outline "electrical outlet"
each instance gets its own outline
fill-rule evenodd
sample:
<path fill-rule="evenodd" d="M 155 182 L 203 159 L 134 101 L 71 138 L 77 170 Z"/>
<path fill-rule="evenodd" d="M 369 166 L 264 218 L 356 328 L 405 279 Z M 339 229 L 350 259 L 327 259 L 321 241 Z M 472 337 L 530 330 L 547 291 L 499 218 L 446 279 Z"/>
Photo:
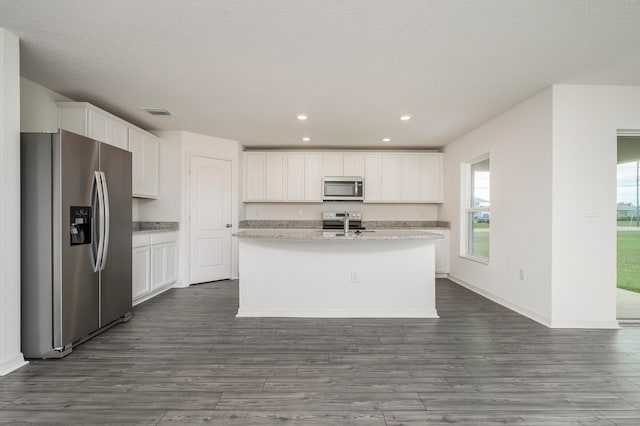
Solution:
<path fill-rule="evenodd" d="M 353 271 L 353 269 L 350 274 L 350 279 L 352 283 L 356 283 L 360 282 L 360 277 L 357 271 Z"/>
<path fill-rule="evenodd" d="M 525 281 L 526 279 L 526 270 L 523 268 L 521 268 L 520 271 L 520 280 Z"/>

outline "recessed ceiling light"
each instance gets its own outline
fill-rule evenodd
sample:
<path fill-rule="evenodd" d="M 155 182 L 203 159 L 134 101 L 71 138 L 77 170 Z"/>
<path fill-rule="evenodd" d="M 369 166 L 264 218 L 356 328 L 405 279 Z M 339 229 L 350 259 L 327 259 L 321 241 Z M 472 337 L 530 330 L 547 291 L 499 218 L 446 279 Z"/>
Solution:
<path fill-rule="evenodd" d="M 306 142 L 310 142 L 311 140 L 311 138 L 309 137 L 304 137 L 303 136 L 302 141 Z"/>
<path fill-rule="evenodd" d="M 298 114 L 296 118 L 299 120 L 303 121 L 308 119 L 308 116 L 305 114 Z"/>
<path fill-rule="evenodd" d="M 142 108 L 151 115 L 155 115 L 168 116 L 172 113 L 165 108 Z"/>
<path fill-rule="evenodd" d="M 390 142 L 391 140 L 391 138 L 384 138 L 383 137 L 382 142 Z"/>
<path fill-rule="evenodd" d="M 411 119 L 412 118 L 411 115 L 405 114 L 400 116 L 400 120 L 405 121 L 407 121 Z"/>

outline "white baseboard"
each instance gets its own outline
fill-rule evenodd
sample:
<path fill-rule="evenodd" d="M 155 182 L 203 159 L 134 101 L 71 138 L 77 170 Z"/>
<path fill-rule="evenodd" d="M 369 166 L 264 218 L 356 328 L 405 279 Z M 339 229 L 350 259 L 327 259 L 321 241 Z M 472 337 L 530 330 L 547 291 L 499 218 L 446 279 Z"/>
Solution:
<path fill-rule="evenodd" d="M 436 310 L 428 311 L 363 311 L 356 312 L 352 311 L 331 311 L 325 310 L 311 311 L 307 310 L 297 311 L 293 310 L 281 311 L 262 311 L 246 309 L 239 309 L 236 317 L 278 317 L 301 318 L 439 318 Z"/>
<path fill-rule="evenodd" d="M 449 274 L 448 279 L 459 285 L 468 289 L 509 309 L 535 321 L 552 329 L 551 321 L 549 318 L 515 304 L 510 301 L 494 295 L 486 291 Z"/>
<path fill-rule="evenodd" d="M 564 321 L 552 321 L 551 328 L 584 329 L 617 329 L 621 328 L 617 320 L 615 321 Z"/>
<path fill-rule="evenodd" d="M 489 293 L 456 277 L 449 275 L 449 279 L 455 283 L 460 285 L 480 295 L 497 303 L 522 315 L 550 328 L 586 329 L 620 329 L 619 321 L 566 321 L 564 320 L 556 321 L 522 307 L 502 298 Z"/>
<path fill-rule="evenodd" d="M 174 288 L 174 286 L 166 286 L 168 287 L 161 288 L 143 296 L 132 301 L 132 305 L 135 306 L 148 300 L 153 298 L 166 291 L 172 288 Z"/>
<path fill-rule="evenodd" d="M 25 361 L 22 353 L 20 353 L 13 358 L 0 363 L 0 377 L 8 374 L 15 370 L 16 370 L 28 364 L 28 361 Z"/>

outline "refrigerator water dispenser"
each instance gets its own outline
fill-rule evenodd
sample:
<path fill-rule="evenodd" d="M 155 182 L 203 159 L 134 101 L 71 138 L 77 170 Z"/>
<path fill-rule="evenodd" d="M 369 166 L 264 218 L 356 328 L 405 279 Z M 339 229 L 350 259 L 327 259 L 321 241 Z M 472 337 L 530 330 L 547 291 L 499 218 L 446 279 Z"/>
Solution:
<path fill-rule="evenodd" d="M 85 206 L 70 206 L 70 240 L 71 246 L 87 244 L 91 244 L 91 237 L 92 211 L 91 207 Z"/>

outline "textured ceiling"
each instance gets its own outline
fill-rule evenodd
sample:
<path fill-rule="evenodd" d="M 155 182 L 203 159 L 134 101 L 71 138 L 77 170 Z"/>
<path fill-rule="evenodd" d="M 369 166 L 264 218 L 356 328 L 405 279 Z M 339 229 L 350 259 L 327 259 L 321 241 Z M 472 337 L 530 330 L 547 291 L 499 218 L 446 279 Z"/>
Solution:
<path fill-rule="evenodd" d="M 369 147 L 440 147 L 534 93 L 553 83 L 608 84 L 640 84 L 640 1 L 596 0 L 234 0 L 55 0 L 0 0 L 0 25 L 21 37 L 22 76 L 76 100 L 91 102 L 148 129 L 180 129 L 236 140 L 246 146 Z M 140 107 L 165 107 L 175 114 L 170 117 L 151 117 Z M 294 119 L 297 113 L 307 113 L 310 118 L 304 123 Z M 398 117 L 408 112 L 414 119 L 402 123 Z M 311 136 L 311 143 L 302 144 L 302 136 Z M 389 144 L 380 143 L 382 137 L 393 138 Z"/>

